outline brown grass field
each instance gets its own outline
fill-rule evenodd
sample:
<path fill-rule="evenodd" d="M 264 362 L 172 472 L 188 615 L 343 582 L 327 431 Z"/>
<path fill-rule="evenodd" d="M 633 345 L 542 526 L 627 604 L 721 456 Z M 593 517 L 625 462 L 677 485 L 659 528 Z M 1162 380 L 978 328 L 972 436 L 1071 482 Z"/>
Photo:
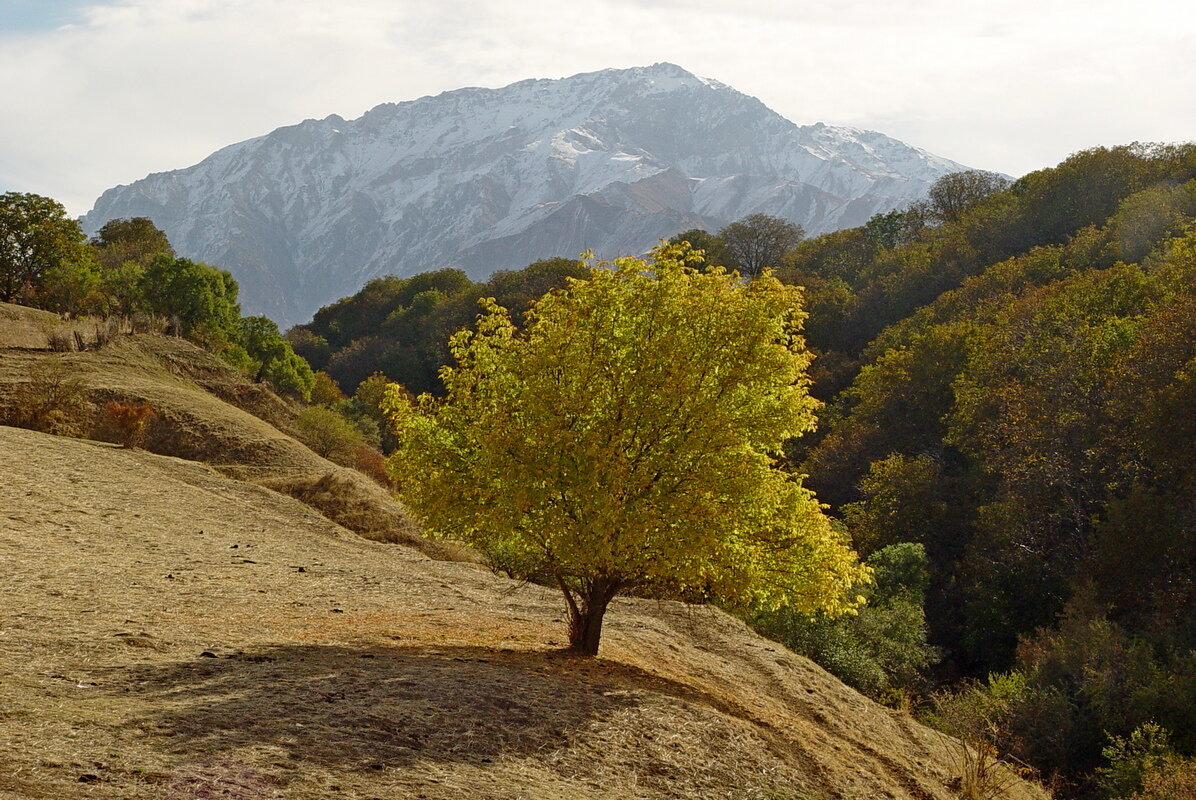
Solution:
<path fill-rule="evenodd" d="M 866 699 L 805 659 L 757 636 L 723 612 L 668 602 L 622 599 L 612 605 L 600 659 L 564 656 L 563 607 L 554 591 L 500 579 L 474 564 L 431 558 L 413 547 L 366 540 L 290 496 L 257 483 L 329 472 L 329 466 L 263 419 L 230 405 L 196 382 L 206 355 L 181 342 L 120 341 L 98 352 L 53 355 L 25 345 L 0 350 L 0 385 L 19 381 L 33 359 L 66 357 L 95 393 L 150 401 L 165 420 L 146 446 L 180 450 L 188 459 L 0 425 L 0 798 L 186 799 L 549 798 L 730 798 L 788 800 L 954 797 L 956 744 Z M 1018 783 L 1008 798 L 1043 797 L 1033 786 Z"/>

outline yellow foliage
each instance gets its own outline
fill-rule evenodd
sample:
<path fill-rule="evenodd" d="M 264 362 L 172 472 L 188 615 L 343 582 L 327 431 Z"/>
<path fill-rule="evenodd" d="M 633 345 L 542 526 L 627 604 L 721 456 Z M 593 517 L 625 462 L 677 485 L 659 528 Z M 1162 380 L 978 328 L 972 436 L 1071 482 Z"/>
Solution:
<path fill-rule="evenodd" d="M 813 494 L 776 462 L 784 440 L 812 429 L 817 402 L 807 392 L 809 356 L 801 336 L 800 290 L 765 274 L 748 282 L 720 268 L 698 271 L 699 256 L 684 244 L 659 246 L 648 261 L 632 258 L 590 265 L 590 275 L 540 299 L 528 313 L 526 331 L 517 331 L 506 310 L 486 299 L 475 329 L 458 332 L 450 342 L 457 365 L 441 370 L 448 396 L 442 401 L 426 395 L 413 402 L 395 385 L 384 401 L 400 442 L 390 464 L 403 498 L 430 530 L 467 541 L 521 572 L 555 578 L 569 597 L 597 580 L 625 591 L 711 597 L 733 604 L 844 612 L 859 602 L 849 590 L 867 575 L 854 554 L 832 527 Z"/>

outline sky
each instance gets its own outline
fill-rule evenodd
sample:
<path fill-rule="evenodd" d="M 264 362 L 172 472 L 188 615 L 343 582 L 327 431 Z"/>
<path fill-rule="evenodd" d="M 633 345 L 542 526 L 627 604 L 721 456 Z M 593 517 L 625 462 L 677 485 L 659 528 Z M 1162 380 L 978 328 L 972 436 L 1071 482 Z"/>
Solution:
<path fill-rule="evenodd" d="M 1191 0 L 842 0 L 583 0 L 335 0 L 0 0 L 0 191 L 34 192 L 59 199 L 74 216 L 85 213 L 103 190 L 158 172 L 190 166 L 221 147 L 309 118 L 357 117 L 370 107 L 468 86 L 498 87 L 525 78 L 547 78 L 668 61 L 754 96 L 799 125 L 820 122 L 874 129 L 969 166 L 1021 176 L 1088 147 L 1142 141 L 1196 140 L 1196 3 Z"/>

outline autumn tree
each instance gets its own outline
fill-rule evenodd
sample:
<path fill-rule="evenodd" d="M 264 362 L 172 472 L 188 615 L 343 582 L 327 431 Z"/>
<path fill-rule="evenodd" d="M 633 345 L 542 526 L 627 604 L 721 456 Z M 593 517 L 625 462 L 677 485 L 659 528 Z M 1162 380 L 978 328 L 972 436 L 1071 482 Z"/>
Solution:
<path fill-rule="evenodd" d="M 722 243 L 734 266 L 747 276 L 757 275 L 765 269 L 779 266 L 784 255 L 804 238 L 806 232 L 799 226 L 786 220 L 764 214 L 752 214 L 723 228 L 717 236 Z"/>
<path fill-rule="evenodd" d="M 630 257 L 596 267 L 534 303 L 520 332 L 505 309 L 488 299 L 474 329 L 457 333 L 450 344 L 457 365 L 441 371 L 447 394 L 442 401 L 425 394 L 412 403 L 396 385 L 386 399 L 399 441 L 390 463 L 402 498 L 431 531 L 464 539 L 516 576 L 541 578 L 559 586 L 568 608 L 570 650 L 580 654 L 597 654 L 604 613 L 618 593 L 718 599 L 731 605 L 840 612 L 857 602 L 850 589 L 867 574 L 799 477 L 779 467 L 777 456 L 784 440 L 812 429 L 816 403 L 807 393 L 809 357 L 800 334 L 800 292 L 765 274 L 747 283 L 719 268 L 699 271 L 699 260 L 685 245 L 655 249 L 650 262 Z"/>

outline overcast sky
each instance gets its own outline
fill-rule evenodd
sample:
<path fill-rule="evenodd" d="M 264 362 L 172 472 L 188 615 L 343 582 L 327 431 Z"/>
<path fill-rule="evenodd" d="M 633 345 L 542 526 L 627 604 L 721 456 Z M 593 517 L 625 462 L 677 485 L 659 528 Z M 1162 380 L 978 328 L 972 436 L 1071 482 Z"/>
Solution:
<path fill-rule="evenodd" d="M 751 3 L 716 0 L 212 0 L 0 0 L 0 189 L 43 193 L 64 202 L 72 214 L 83 214 L 104 189 L 154 172 L 190 166 L 218 148 L 310 117 L 355 117 L 373 106 L 472 85 L 498 87 L 517 80 L 669 61 L 755 96 L 799 125 L 818 121 L 872 128 L 965 164 L 1020 175 L 1093 145 L 1196 139 L 1196 3 L 1191 0 L 827 0 L 761 0 Z"/>

